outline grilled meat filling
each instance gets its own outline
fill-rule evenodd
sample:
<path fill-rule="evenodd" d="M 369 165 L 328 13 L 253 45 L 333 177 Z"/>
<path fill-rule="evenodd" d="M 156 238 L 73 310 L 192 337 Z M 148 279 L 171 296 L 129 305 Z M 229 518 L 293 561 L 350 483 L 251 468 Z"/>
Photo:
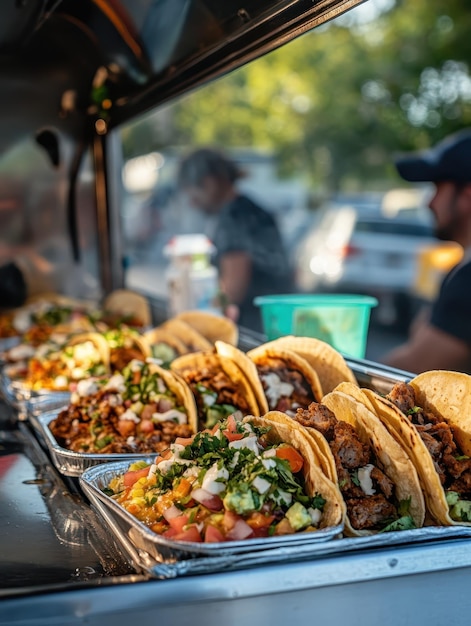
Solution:
<path fill-rule="evenodd" d="M 466 498 L 471 497 L 471 459 L 464 455 L 454 440 L 452 429 L 441 416 L 423 410 L 417 403 L 413 387 L 405 383 L 397 383 L 386 397 L 400 409 L 417 429 L 434 462 L 435 467 L 439 475 L 441 483 L 446 491 L 454 491 Z"/>
<path fill-rule="evenodd" d="M 298 409 L 294 419 L 304 426 L 317 429 L 327 440 L 335 460 L 339 487 L 346 504 L 349 519 L 353 528 L 357 530 L 378 530 L 383 528 L 389 523 L 399 517 L 394 497 L 394 484 L 377 465 L 374 453 L 370 446 L 362 442 L 351 425 L 338 419 L 326 406 L 314 402 L 306 409 Z"/>
<path fill-rule="evenodd" d="M 179 373 L 190 387 L 195 397 L 198 413 L 198 419 L 199 425 L 203 428 L 215 425 L 208 422 L 208 408 L 214 406 L 221 407 L 225 405 L 234 407 L 236 410 L 240 410 L 245 416 L 251 413 L 251 412 L 243 391 L 228 377 L 226 373 L 218 368 L 212 369 L 207 367 L 202 369 L 188 370 Z M 221 418 L 226 417 L 221 414 Z"/>
<path fill-rule="evenodd" d="M 264 364 L 257 364 L 257 369 L 265 394 L 267 398 L 270 410 L 276 410 L 284 412 L 293 417 L 297 408 L 304 408 L 308 407 L 310 403 L 316 400 L 309 384 L 301 372 L 288 366 L 285 362 L 280 359 L 273 357 L 266 357 Z"/>
<path fill-rule="evenodd" d="M 136 424 L 131 421 L 121 421 L 120 416 L 124 414 L 128 407 L 124 404 L 115 405 L 109 400 L 116 393 L 108 390 L 102 390 L 95 394 L 81 399 L 80 404 L 70 404 L 67 408 L 60 412 L 57 418 L 50 423 L 49 427 L 59 445 L 76 452 L 87 453 L 148 453 L 164 451 L 177 437 L 190 437 L 193 433 L 191 427 L 187 424 L 178 424 L 171 420 L 155 423 L 153 429 L 149 432 L 145 432 L 145 420 L 140 424 Z M 169 408 L 167 399 L 162 399 L 155 405 L 155 411 L 165 412 Z"/>
<path fill-rule="evenodd" d="M 112 372 L 117 372 L 123 370 L 131 361 L 135 359 L 141 361 L 145 360 L 145 357 L 139 349 L 134 347 L 118 347 L 112 349 L 110 355 L 110 364 Z"/>

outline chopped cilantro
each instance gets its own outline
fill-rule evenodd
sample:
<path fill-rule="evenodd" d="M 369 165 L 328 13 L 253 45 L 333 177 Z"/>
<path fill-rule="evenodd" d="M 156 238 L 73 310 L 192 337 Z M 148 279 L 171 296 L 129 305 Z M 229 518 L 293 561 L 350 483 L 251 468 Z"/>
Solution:
<path fill-rule="evenodd" d="M 455 457 L 455 459 L 459 461 L 466 460 L 470 459 L 470 457 L 466 455 L 460 455 Z"/>
<path fill-rule="evenodd" d="M 387 525 L 383 529 L 378 532 L 382 533 L 387 532 L 408 530 L 417 528 L 413 518 L 409 515 L 403 516 Z"/>
<path fill-rule="evenodd" d="M 112 489 L 108 487 L 104 487 L 102 490 L 102 492 L 106 495 L 111 496 L 115 495 L 113 490 Z"/>
<path fill-rule="evenodd" d="M 422 412 L 423 410 L 421 407 L 415 406 L 408 410 L 407 409 L 406 415 L 413 415 Z"/>
<path fill-rule="evenodd" d="M 351 479 L 354 484 L 358 487 L 361 487 L 360 481 L 359 480 L 357 471 L 353 471 L 351 474 Z"/>
<path fill-rule="evenodd" d="M 104 448 L 114 440 L 114 437 L 111 435 L 107 435 L 95 441 L 95 447 L 99 450 L 103 449 Z"/>
<path fill-rule="evenodd" d="M 312 500 L 312 507 L 321 511 L 323 511 L 323 509 L 327 501 L 318 493 L 317 492 Z"/>

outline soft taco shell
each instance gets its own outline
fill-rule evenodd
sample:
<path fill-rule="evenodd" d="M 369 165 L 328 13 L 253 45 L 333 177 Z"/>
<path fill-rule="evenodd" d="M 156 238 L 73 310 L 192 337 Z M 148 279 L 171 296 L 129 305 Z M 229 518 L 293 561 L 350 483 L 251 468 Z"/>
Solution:
<path fill-rule="evenodd" d="M 185 322 L 197 331 L 213 344 L 219 340 L 232 345 L 237 345 L 238 339 L 238 328 L 236 324 L 229 319 L 225 317 L 197 310 L 183 312 L 177 315 L 175 319 Z"/>
<path fill-rule="evenodd" d="M 210 351 L 214 346 L 207 339 L 191 326 L 187 323 L 180 319 L 172 318 L 159 326 L 158 328 L 162 330 L 167 331 L 178 338 L 182 342 L 184 343 L 187 349 L 186 352 Z"/>
<path fill-rule="evenodd" d="M 104 300 L 102 305 L 104 312 L 121 316 L 131 316 L 139 320 L 144 327 L 151 325 L 151 311 L 147 299 L 140 294 L 130 290 L 122 289 L 111 292 Z"/>
<path fill-rule="evenodd" d="M 411 499 L 410 513 L 417 527 L 423 526 L 425 515 L 425 504 L 419 479 L 413 463 L 403 448 L 388 431 L 378 417 L 353 398 L 340 392 L 332 392 L 323 398 L 322 403 L 330 409 L 338 419 L 348 423 L 354 428 L 362 442 L 371 446 L 379 463 L 379 467 L 395 485 L 395 494 L 398 501 Z M 364 530 L 355 530 L 346 516 L 346 529 L 352 536 L 361 536 L 370 535 L 374 531 Z"/>
<path fill-rule="evenodd" d="M 284 362 L 288 368 L 301 372 L 311 389 L 316 401 L 320 401 L 323 395 L 322 387 L 317 373 L 307 361 L 296 353 L 284 348 L 274 347 L 267 347 L 263 345 L 248 352 L 247 355 L 254 363 L 262 365 L 267 358 L 273 358 L 278 359 Z"/>
<path fill-rule="evenodd" d="M 174 393 L 180 401 L 181 405 L 185 407 L 188 417 L 188 423 L 195 434 L 198 430 L 198 425 L 197 410 L 194 398 L 190 388 L 184 380 L 179 375 L 174 372 L 169 371 L 162 368 L 156 364 L 152 363 L 149 366 L 149 371 L 159 376 L 164 382 L 170 391 Z"/>
<path fill-rule="evenodd" d="M 457 522 L 451 518 L 445 493 L 438 474 L 435 468 L 433 460 L 415 427 L 400 410 L 395 404 L 371 391 L 366 389 L 364 392 L 374 406 L 376 414 L 391 434 L 408 454 L 418 474 L 428 510 L 437 523 L 444 525 L 471 525 L 464 522 Z"/>
<path fill-rule="evenodd" d="M 216 352 L 220 355 L 228 358 L 235 362 L 236 364 L 250 382 L 262 415 L 269 411 L 268 403 L 266 398 L 260 378 L 259 379 L 257 368 L 254 362 L 243 352 L 232 345 L 219 341 L 215 342 Z"/>
<path fill-rule="evenodd" d="M 277 418 L 273 419 L 273 411 L 262 417 L 251 417 L 244 418 L 258 427 L 269 427 L 270 429 L 266 435 L 268 442 L 277 443 L 283 442 L 288 443 L 298 450 L 305 460 L 303 471 L 306 491 L 312 498 L 315 494 L 319 494 L 326 500 L 319 528 L 336 526 L 344 522 L 345 514 L 345 505 L 336 487 L 324 474 L 317 464 L 316 457 L 310 441 L 302 431 L 295 429 L 289 423 L 284 423 Z"/>
<path fill-rule="evenodd" d="M 235 385 L 240 388 L 241 392 L 244 396 L 251 414 L 256 416 L 261 415 L 255 395 L 249 382 L 245 376 L 235 363 L 229 358 L 213 353 L 192 353 L 180 357 L 174 360 L 170 366 L 171 370 L 179 374 L 185 379 L 185 372 L 190 371 L 206 369 L 221 369 Z"/>
<path fill-rule="evenodd" d="M 375 414 L 374 406 L 367 396 L 364 392 L 365 390 L 349 382 L 345 382 L 339 384 L 333 391 L 339 392 L 352 397 L 360 403 L 365 405 L 368 410 Z"/>
<path fill-rule="evenodd" d="M 418 405 L 427 411 L 440 414 L 451 427 L 454 437 L 462 450 L 466 455 L 471 456 L 471 376 L 463 373 L 448 371 L 427 371 L 410 381 L 410 385 L 414 388 Z"/>
<path fill-rule="evenodd" d="M 170 332 L 158 327 L 159 328 L 154 328 L 145 333 L 143 336 L 148 345 L 152 347 L 160 343 L 166 344 L 175 350 L 178 355 L 183 355 L 187 353 L 187 348 L 184 342 Z"/>
<path fill-rule="evenodd" d="M 296 353 L 308 362 L 318 375 L 324 393 L 328 393 L 334 389 L 339 384 L 343 382 L 348 382 L 352 384 L 357 385 L 356 379 L 353 373 L 340 353 L 327 343 L 318 339 L 309 337 L 285 336 L 265 344 L 266 347 L 273 347 L 286 349 Z"/>

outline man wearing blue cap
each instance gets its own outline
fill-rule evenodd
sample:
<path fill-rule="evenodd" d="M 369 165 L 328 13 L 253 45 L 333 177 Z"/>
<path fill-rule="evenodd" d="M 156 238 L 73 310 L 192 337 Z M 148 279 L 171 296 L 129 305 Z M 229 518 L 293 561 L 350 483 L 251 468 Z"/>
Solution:
<path fill-rule="evenodd" d="M 446 138 L 430 150 L 403 156 L 396 161 L 398 172 L 406 180 L 412 182 L 432 182 L 435 186 L 435 192 L 429 204 L 436 220 L 436 234 L 440 239 L 456 241 L 464 248 L 464 259 L 444 278 L 439 295 L 427 318 L 416 324 L 408 342 L 395 349 L 383 359 L 389 365 L 417 373 L 433 369 L 446 369 L 471 372 L 471 129 L 467 129 Z"/>

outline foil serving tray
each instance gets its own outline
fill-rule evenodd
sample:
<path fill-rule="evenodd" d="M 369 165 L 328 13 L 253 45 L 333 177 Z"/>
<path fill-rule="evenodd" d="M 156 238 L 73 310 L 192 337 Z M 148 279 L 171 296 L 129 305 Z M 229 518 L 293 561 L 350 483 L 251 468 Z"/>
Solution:
<path fill-rule="evenodd" d="M 100 464 L 116 461 L 126 461 L 127 464 L 137 460 L 145 460 L 152 463 L 157 453 L 146 455 L 142 453 L 105 453 L 101 454 L 97 453 L 80 453 L 69 450 L 60 446 L 49 428 L 50 422 L 55 419 L 60 411 L 67 407 L 63 405 L 61 408 L 42 413 L 38 415 L 31 415 L 30 420 L 40 439 L 47 448 L 54 464 L 60 473 L 66 476 L 78 477 L 87 469 Z"/>
<path fill-rule="evenodd" d="M 232 541 L 216 543 L 200 543 L 176 541 L 164 537 L 155 533 L 128 512 L 112 498 L 103 493 L 102 489 L 108 485 L 111 480 L 127 471 L 129 463 L 119 462 L 94 467 L 84 472 L 80 478 L 80 484 L 85 493 L 100 511 L 104 511 L 108 523 L 118 539 L 124 535 L 136 551 L 140 551 L 155 563 L 172 562 L 199 557 L 228 556 L 239 556 L 243 554 L 302 545 L 309 545 L 325 542 L 340 534 L 343 530 L 343 524 L 311 532 L 306 532 L 289 535 L 258 538 L 241 541 Z"/>

